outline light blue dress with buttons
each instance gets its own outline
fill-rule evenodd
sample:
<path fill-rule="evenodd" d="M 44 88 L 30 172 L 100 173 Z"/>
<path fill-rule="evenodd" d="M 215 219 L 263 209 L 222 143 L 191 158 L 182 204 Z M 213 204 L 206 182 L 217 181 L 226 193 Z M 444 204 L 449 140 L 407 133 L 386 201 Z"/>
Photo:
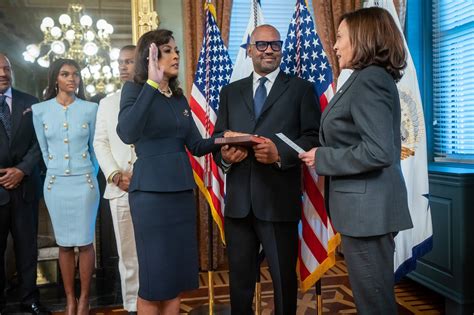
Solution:
<path fill-rule="evenodd" d="M 61 106 L 54 98 L 47 101 L 32 105 L 34 127 L 47 169 L 47 173 L 44 188 L 44 197 L 51 219 L 57 244 L 65 247 L 90 245 L 94 240 L 95 224 L 100 197 L 96 175 L 97 165 L 93 149 L 93 139 L 98 105 L 77 98 L 73 103 L 66 107 Z"/>

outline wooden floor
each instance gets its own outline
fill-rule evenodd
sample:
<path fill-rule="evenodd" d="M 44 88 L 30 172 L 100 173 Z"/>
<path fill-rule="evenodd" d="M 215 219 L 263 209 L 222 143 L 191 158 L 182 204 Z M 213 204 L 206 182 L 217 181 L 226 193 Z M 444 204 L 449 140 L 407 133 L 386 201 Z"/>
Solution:
<path fill-rule="evenodd" d="M 356 314 L 356 312 L 348 279 L 346 266 L 344 260 L 338 260 L 337 264 L 329 271 L 325 274 L 322 280 L 323 302 L 323 314 Z M 395 288 L 399 314 L 444 314 L 444 299 L 443 297 L 408 279 L 403 279 Z M 200 273 L 200 285 L 199 289 L 186 293 L 182 300 L 181 310 L 181 314 L 187 314 L 192 310 L 204 305 L 208 302 L 208 277 L 207 273 Z M 263 267 L 261 271 L 262 295 L 262 315 L 268 315 L 272 314 L 273 304 L 273 292 L 270 275 L 267 267 Z M 226 270 L 215 272 L 214 276 L 215 298 L 216 304 L 223 305 L 229 304 L 228 285 L 228 274 Z M 316 314 L 316 298 L 313 289 L 303 293 L 299 291 L 298 298 L 298 304 L 297 315 Z M 105 315 L 118 315 L 127 314 L 123 309 L 117 308 L 110 308 L 106 309 L 96 309 L 90 314 Z"/>

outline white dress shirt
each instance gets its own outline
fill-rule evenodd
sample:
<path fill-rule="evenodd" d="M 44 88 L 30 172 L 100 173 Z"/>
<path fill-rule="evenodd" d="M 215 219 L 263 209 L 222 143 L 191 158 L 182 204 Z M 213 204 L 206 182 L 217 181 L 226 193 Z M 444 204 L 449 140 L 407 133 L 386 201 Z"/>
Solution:
<path fill-rule="evenodd" d="M 280 71 L 280 70 L 279 66 L 277 69 L 270 73 L 265 76 L 268 79 L 265 83 L 265 87 L 268 95 Z M 255 96 L 256 91 L 260 83 L 259 79 L 263 76 L 257 74 L 254 70 L 253 75 L 253 95 Z"/>

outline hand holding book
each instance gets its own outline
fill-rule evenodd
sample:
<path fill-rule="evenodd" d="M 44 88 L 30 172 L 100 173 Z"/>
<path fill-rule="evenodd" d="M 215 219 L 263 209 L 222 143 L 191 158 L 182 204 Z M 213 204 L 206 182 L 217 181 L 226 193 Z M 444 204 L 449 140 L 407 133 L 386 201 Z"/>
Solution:
<path fill-rule="evenodd" d="M 252 147 L 256 160 L 261 163 L 266 164 L 272 164 L 279 161 L 278 151 L 271 139 L 265 137 L 231 131 L 226 131 L 223 138 L 216 138 L 214 143 L 222 145 L 221 151 L 224 161 L 229 164 L 242 161 L 248 154 L 247 148 Z"/>
<path fill-rule="evenodd" d="M 221 145 L 240 146 L 250 147 L 257 144 L 263 143 L 265 142 L 265 138 L 255 135 L 253 135 L 231 131 L 227 131 L 224 133 L 224 137 L 215 139 L 215 144 Z"/>
<path fill-rule="evenodd" d="M 221 149 L 221 153 L 225 168 L 226 167 L 230 167 L 231 164 L 240 162 L 247 157 L 248 151 L 246 147 L 242 146 L 242 142 L 240 138 L 249 136 L 248 134 L 231 131 L 227 131 L 224 133 L 224 137 L 215 139 L 215 144 L 222 145 Z"/>

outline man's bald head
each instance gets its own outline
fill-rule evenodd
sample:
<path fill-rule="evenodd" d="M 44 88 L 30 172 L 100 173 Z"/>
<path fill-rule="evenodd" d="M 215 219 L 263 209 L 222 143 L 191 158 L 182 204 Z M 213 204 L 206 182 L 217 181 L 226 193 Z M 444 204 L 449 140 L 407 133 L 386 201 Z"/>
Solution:
<path fill-rule="evenodd" d="M 280 34 L 276 28 L 268 24 L 264 24 L 255 28 L 251 35 L 250 45 L 248 45 L 247 52 L 252 59 L 253 66 L 255 72 L 262 76 L 264 76 L 276 70 L 280 65 L 282 54 L 281 50 L 282 46 L 280 38 Z"/>
<path fill-rule="evenodd" d="M 252 44 L 253 42 L 254 44 L 256 36 L 258 38 L 262 33 L 265 34 L 271 34 L 275 36 L 279 41 L 281 39 L 280 34 L 278 30 L 273 26 L 268 24 L 264 24 L 258 26 L 252 31 L 250 41 Z"/>

